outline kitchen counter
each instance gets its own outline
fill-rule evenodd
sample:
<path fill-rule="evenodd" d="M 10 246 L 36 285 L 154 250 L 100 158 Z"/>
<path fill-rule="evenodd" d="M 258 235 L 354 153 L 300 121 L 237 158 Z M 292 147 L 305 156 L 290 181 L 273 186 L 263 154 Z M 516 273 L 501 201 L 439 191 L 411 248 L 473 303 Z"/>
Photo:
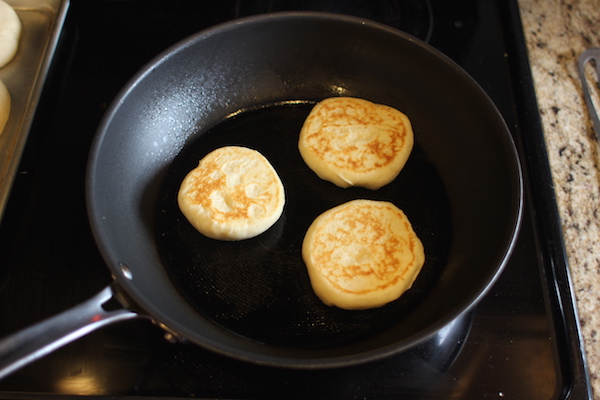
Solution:
<path fill-rule="evenodd" d="M 562 225 L 565 243 L 584 342 L 592 388 L 596 399 L 600 397 L 600 310 L 596 309 L 600 301 L 600 186 L 600 149 L 584 99 L 578 68 L 578 56 L 587 48 L 600 47 L 600 0 L 519 0 L 524 31 L 526 39 L 538 103 L 542 121 Z"/>

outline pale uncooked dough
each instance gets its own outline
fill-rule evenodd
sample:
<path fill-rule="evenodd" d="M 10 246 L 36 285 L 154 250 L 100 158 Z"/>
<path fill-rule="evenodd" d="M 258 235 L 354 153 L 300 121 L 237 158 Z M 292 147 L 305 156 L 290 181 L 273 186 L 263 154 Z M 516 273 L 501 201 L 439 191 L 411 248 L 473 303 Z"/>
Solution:
<path fill-rule="evenodd" d="M 14 9 L 4 1 L 0 0 L 0 68 L 1 68 L 8 64 L 14 57 L 17 52 L 22 28 L 20 19 Z"/>
<path fill-rule="evenodd" d="M 4 83 L 0 80 L 0 134 L 3 132 L 9 117 L 11 108 L 11 99 L 10 94 Z"/>

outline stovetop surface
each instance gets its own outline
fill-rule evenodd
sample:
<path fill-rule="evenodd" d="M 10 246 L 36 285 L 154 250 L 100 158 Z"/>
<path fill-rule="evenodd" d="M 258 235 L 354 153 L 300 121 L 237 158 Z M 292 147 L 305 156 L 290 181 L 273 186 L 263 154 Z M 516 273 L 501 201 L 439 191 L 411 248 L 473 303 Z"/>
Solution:
<path fill-rule="evenodd" d="M 495 286 L 473 310 L 441 331 L 429 341 L 411 351 L 366 365 L 323 371 L 296 371 L 254 366 L 215 355 L 196 346 L 163 340 L 164 332 L 148 321 L 135 320 L 106 327 L 58 350 L 0 381 L 0 398 L 57 398 L 68 394 L 77 395 L 202 398 L 445 398 L 518 398 L 523 399 L 586 398 L 590 396 L 558 222 L 539 121 L 525 51 L 516 2 L 466 1 L 456 4 L 442 0 L 372 1 L 223 1 L 216 4 L 191 0 L 71 0 L 70 10 L 0 229 L 0 338 L 88 299 L 112 281 L 95 245 L 87 220 L 84 187 L 87 156 L 95 130 L 109 103 L 125 83 L 146 62 L 173 43 L 208 26 L 242 16 L 286 9 L 311 9 L 349 13 L 384 22 L 429 42 L 465 68 L 484 88 L 503 114 L 518 146 L 526 177 L 525 216 L 513 256 Z"/>

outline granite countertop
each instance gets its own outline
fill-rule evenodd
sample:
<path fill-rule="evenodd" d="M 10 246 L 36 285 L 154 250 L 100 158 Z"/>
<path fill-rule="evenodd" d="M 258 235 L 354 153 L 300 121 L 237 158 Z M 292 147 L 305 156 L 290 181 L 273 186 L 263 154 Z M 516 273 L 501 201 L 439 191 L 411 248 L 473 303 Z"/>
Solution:
<path fill-rule="evenodd" d="M 578 58 L 585 49 L 600 46 L 600 0 L 519 0 L 522 22 L 527 44 L 537 98 L 542 121 L 562 225 L 565 243 L 580 321 L 594 398 L 600 398 L 600 310 L 596 308 L 600 301 L 600 187 L 600 149 L 583 96 L 583 92 L 578 70 Z"/>

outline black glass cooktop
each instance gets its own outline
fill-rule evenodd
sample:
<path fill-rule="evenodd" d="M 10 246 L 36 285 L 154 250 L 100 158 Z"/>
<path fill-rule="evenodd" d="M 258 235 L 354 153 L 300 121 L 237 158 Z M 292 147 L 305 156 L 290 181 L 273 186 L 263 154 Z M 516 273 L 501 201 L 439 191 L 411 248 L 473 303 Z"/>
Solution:
<path fill-rule="evenodd" d="M 112 281 L 96 247 L 86 217 L 84 184 L 86 163 L 93 134 L 107 106 L 126 81 L 155 55 L 177 41 L 214 24 L 249 15 L 287 10 L 315 10 L 351 14 L 379 21 L 405 31 L 441 50 L 468 71 L 490 95 L 504 116 L 514 136 L 524 168 L 526 189 L 524 221 L 513 256 L 495 286 L 472 311 L 450 324 L 431 339 L 413 350 L 370 364 L 332 370 L 298 371 L 255 366 L 216 355 L 191 344 L 169 343 L 161 329 L 144 320 L 123 322 L 101 329 L 37 361 L 0 381 L 0 398 L 62 398 L 66 395 L 94 395 L 100 398 L 282 398 L 529 399 L 582 399 L 591 398 L 568 274 L 557 211 L 516 1 L 475 0 L 456 2 L 441 0 L 335 1 L 224 0 L 217 2 L 190 0 L 72 0 L 63 33 L 0 228 L 0 338 L 88 299 Z"/>

